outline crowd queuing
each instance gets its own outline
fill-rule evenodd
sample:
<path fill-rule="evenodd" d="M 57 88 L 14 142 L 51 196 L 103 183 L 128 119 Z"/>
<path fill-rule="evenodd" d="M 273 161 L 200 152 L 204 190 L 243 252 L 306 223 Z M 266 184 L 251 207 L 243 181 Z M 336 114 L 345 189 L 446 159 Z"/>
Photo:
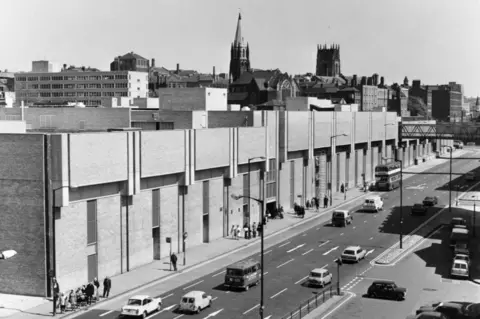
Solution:
<path fill-rule="evenodd" d="M 52 279 L 53 293 L 53 301 L 55 305 L 55 309 L 54 316 L 57 310 L 59 310 L 61 314 L 68 310 L 73 311 L 79 309 L 77 308 L 88 306 L 97 301 L 100 300 L 100 283 L 97 278 L 90 282 L 76 289 L 65 292 L 60 292 L 60 287 L 55 277 Z M 108 298 L 111 287 L 111 280 L 109 277 L 105 277 L 103 284 L 103 291 L 102 298 Z"/>

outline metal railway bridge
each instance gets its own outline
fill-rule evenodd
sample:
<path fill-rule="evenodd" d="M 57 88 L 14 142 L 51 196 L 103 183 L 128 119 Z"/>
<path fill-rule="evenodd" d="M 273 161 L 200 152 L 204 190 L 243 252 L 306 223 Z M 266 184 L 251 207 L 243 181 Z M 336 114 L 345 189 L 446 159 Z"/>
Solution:
<path fill-rule="evenodd" d="M 412 123 L 405 122 L 399 123 L 400 137 L 402 139 L 447 139 L 460 140 L 464 142 L 472 142 L 480 140 L 480 124 L 460 122 L 446 123 L 438 123 L 434 124 L 430 123 L 418 123 L 420 122 Z"/>

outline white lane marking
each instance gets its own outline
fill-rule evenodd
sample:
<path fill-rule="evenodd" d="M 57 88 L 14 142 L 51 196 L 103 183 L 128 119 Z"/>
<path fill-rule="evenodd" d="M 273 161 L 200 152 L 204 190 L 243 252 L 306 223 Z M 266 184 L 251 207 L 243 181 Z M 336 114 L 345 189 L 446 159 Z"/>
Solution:
<path fill-rule="evenodd" d="M 321 269 L 326 269 L 324 268 L 328 267 L 328 264 L 324 265 L 326 266 L 321 267 Z"/>
<path fill-rule="evenodd" d="M 219 298 L 217 297 L 213 298 L 212 299 L 213 302 L 215 300 Z"/>
<path fill-rule="evenodd" d="M 270 299 L 272 299 L 279 295 L 287 290 L 287 288 L 284 289 L 276 294 L 270 297 Z"/>
<path fill-rule="evenodd" d="M 374 238 L 372 237 L 370 238 L 368 239 L 371 240 Z"/>
<path fill-rule="evenodd" d="M 222 271 L 212 276 L 213 277 L 215 277 L 222 274 L 226 272 L 226 270 Z"/>
<path fill-rule="evenodd" d="M 305 244 L 306 243 L 299 245 L 287 251 L 287 253 L 293 252 L 294 251 L 304 246 Z"/>
<path fill-rule="evenodd" d="M 307 234 L 306 233 L 301 236 L 306 236 Z"/>
<path fill-rule="evenodd" d="M 230 290 L 225 293 L 227 294 L 231 292 L 231 291 Z"/>
<path fill-rule="evenodd" d="M 189 286 L 183 288 L 183 290 L 185 290 L 194 286 L 203 282 L 205 280 L 201 280 L 201 281 L 195 283 Z"/>
<path fill-rule="evenodd" d="M 301 255 L 305 255 L 313 251 L 313 249 L 311 249 L 306 252 Z"/>
<path fill-rule="evenodd" d="M 243 315 L 244 315 L 257 308 L 261 305 L 259 304 L 258 304 L 253 307 L 244 312 Z"/>
<path fill-rule="evenodd" d="M 305 279 L 309 277 L 308 275 L 302 278 L 293 284 L 297 284 L 304 281 Z"/>
<path fill-rule="evenodd" d="M 357 228 L 355 227 L 357 226 L 353 226 L 353 229 Z"/>
<path fill-rule="evenodd" d="M 335 247 L 331 249 L 323 254 L 324 256 L 329 254 L 329 253 L 338 249 L 338 245 L 337 247 Z"/>
<path fill-rule="evenodd" d="M 172 305 L 168 307 L 162 309 L 158 312 L 157 313 L 157 314 L 160 313 L 162 313 L 170 310 L 178 306 L 175 304 L 173 305 Z M 154 314 L 148 317 L 146 318 L 150 318 L 156 315 L 156 314 Z"/>
<path fill-rule="evenodd" d="M 165 299 L 174 295 L 173 293 L 170 294 L 164 297 L 161 297 L 161 299 Z"/>
<path fill-rule="evenodd" d="M 316 230 L 320 230 L 320 227 L 319 227 L 317 228 L 316 229 Z"/>
<path fill-rule="evenodd" d="M 185 315 L 182 314 L 178 316 L 172 319 L 177 319 L 182 317 Z"/>
<path fill-rule="evenodd" d="M 287 242 L 279 246 L 280 247 L 282 247 L 288 245 L 290 242 L 291 241 Z"/>
<path fill-rule="evenodd" d="M 265 255 L 269 253 L 273 251 L 271 250 L 267 250 L 269 251 L 264 252 L 264 256 Z"/>
<path fill-rule="evenodd" d="M 219 313 L 223 311 L 223 308 L 219 310 L 212 313 L 208 315 L 203 319 L 207 319 L 213 317 L 214 317 L 219 314 Z"/>
<path fill-rule="evenodd" d="M 293 261 L 295 259 L 292 259 L 276 267 L 277 268 L 279 268 Z"/>
<path fill-rule="evenodd" d="M 115 310 L 111 310 L 109 311 L 99 315 L 101 317 L 102 317 L 109 314 L 113 312 Z"/>
<path fill-rule="evenodd" d="M 266 272 L 263 274 L 264 276 L 268 274 L 268 272 Z"/>
<path fill-rule="evenodd" d="M 345 233 L 341 233 L 340 236 L 343 236 L 344 234 Z"/>
<path fill-rule="evenodd" d="M 349 296 L 334 308 L 324 316 L 322 317 L 321 318 L 321 319 L 325 319 L 327 318 L 333 313 L 341 307 L 347 302 L 351 299 L 356 296 L 355 294 L 349 291 L 346 291 L 347 294 L 349 294 Z"/>
<path fill-rule="evenodd" d="M 372 250 L 367 251 L 365 256 L 367 256 L 372 253 L 373 253 L 375 249 L 370 249 Z"/>
<path fill-rule="evenodd" d="M 326 241 L 318 246 L 319 247 L 321 247 L 326 244 L 330 242 L 328 239 L 327 241 Z"/>

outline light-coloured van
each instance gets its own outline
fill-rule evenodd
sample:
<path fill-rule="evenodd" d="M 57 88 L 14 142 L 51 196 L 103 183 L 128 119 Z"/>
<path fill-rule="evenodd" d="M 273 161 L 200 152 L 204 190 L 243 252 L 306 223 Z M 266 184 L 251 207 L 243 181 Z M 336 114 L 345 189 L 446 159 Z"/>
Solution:
<path fill-rule="evenodd" d="M 468 243 L 469 241 L 469 232 L 467 229 L 463 228 L 453 228 L 451 233 L 450 240 L 450 247 L 454 248 L 457 243 Z"/>
<path fill-rule="evenodd" d="M 370 196 L 366 198 L 365 199 L 364 203 L 362 206 L 362 210 L 365 211 L 372 211 L 377 212 L 383 210 L 383 206 L 384 204 L 382 198 L 379 196 Z"/>
<path fill-rule="evenodd" d="M 332 221 L 331 219 L 332 226 L 337 226 L 344 227 L 352 223 L 353 217 L 348 210 L 335 210 L 332 214 Z"/>

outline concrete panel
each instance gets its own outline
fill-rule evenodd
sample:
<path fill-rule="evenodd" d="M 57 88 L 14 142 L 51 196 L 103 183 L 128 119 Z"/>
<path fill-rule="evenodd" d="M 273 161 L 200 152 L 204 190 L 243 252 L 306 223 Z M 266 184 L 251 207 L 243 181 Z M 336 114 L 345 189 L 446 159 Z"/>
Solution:
<path fill-rule="evenodd" d="M 237 200 L 230 198 L 229 201 L 229 233 L 231 237 L 230 231 L 232 227 L 238 225 L 241 227 L 243 226 L 243 199 Z M 229 196 L 232 194 L 237 194 L 235 195 L 243 194 L 243 175 L 239 175 L 231 179 L 231 185 L 229 188 Z"/>
<path fill-rule="evenodd" d="M 341 184 L 346 182 L 346 170 L 347 166 L 346 157 L 346 152 L 340 152 L 338 157 L 337 168 L 338 176 L 337 174 L 338 186 L 337 190 L 340 190 Z"/>
<path fill-rule="evenodd" d="M 362 175 L 364 172 L 364 159 L 363 150 L 357 150 L 355 151 L 356 155 L 356 183 L 357 185 L 361 185 L 363 183 L 363 179 Z"/>
<path fill-rule="evenodd" d="M 410 165 L 414 165 L 415 164 L 416 152 L 414 145 L 410 145 L 409 147 L 410 149 L 409 153 L 410 157 Z"/>
<path fill-rule="evenodd" d="M 185 228 L 188 233 L 188 248 L 193 247 L 202 243 L 203 241 L 203 182 L 199 182 L 193 185 L 188 186 L 188 209 L 185 218 Z"/>
<path fill-rule="evenodd" d="M 61 208 L 61 218 L 56 220 L 56 270 L 56 276 L 62 291 L 78 287 L 86 283 L 88 279 L 87 266 L 87 254 L 86 250 L 87 244 L 87 201 L 71 203 L 68 207 Z"/>
<path fill-rule="evenodd" d="M 398 125 L 397 116 L 396 112 L 387 112 L 386 115 L 386 123 L 396 123 L 396 125 L 388 125 L 386 126 L 387 132 L 387 139 L 397 139 L 398 141 Z"/>
<path fill-rule="evenodd" d="M 251 172 L 250 181 L 250 195 L 254 198 L 261 198 L 261 189 L 260 172 L 258 169 L 257 171 L 253 171 Z M 261 209 L 262 209 L 258 202 L 251 200 L 250 203 L 250 224 L 254 222 L 258 223 L 260 219 Z"/>
<path fill-rule="evenodd" d="M 325 154 L 321 154 L 323 155 L 318 156 L 318 171 L 316 175 L 316 179 L 318 182 L 317 191 L 316 196 L 322 199 L 327 193 L 327 155 Z"/>
<path fill-rule="evenodd" d="M 347 176 L 348 188 L 350 189 L 354 187 L 355 187 L 355 153 L 353 152 L 351 152 L 346 155 L 348 155 L 347 162 Z"/>
<path fill-rule="evenodd" d="M 292 208 L 291 206 L 290 199 L 290 163 L 288 162 L 284 162 L 286 163 L 283 163 L 280 171 L 279 172 L 279 185 L 280 189 L 279 190 L 279 194 L 280 198 L 278 199 L 280 206 L 283 206 L 285 211 L 286 210 Z"/>
<path fill-rule="evenodd" d="M 247 163 L 249 158 L 257 157 L 261 156 L 265 156 L 265 146 L 266 140 L 265 128 L 262 127 L 256 128 L 249 127 L 251 128 L 238 128 L 238 163 L 243 164 Z M 228 145 L 225 146 L 228 147 Z"/>
<path fill-rule="evenodd" d="M 371 149 L 368 149 L 365 156 L 364 157 L 364 162 L 365 170 L 364 172 L 366 177 L 366 181 L 372 181 L 372 172 L 371 153 Z"/>
<path fill-rule="evenodd" d="M 378 156 L 379 152 L 379 147 L 372 147 L 372 164 L 373 172 L 375 172 L 375 167 L 381 163 L 383 162 L 379 162 Z M 392 157 L 387 155 L 388 159 L 389 158 Z"/>
<path fill-rule="evenodd" d="M 122 254 L 121 235 L 121 196 L 112 196 L 97 199 L 97 234 L 98 274 L 100 279 L 106 276 L 112 276 L 121 273 L 121 258 Z M 86 238 L 82 239 L 85 243 Z"/>
<path fill-rule="evenodd" d="M 354 116 L 355 116 L 355 140 L 354 138 L 355 143 L 364 143 L 368 142 L 369 137 L 369 133 L 368 129 L 370 120 L 369 115 L 371 113 L 365 112 L 356 112 Z"/>
<path fill-rule="evenodd" d="M 70 152 L 69 160 L 70 164 L 70 186 L 77 187 L 95 184 L 100 184 L 119 181 L 123 181 L 127 179 L 127 133 L 96 133 L 94 134 L 70 134 L 69 148 Z"/>
<path fill-rule="evenodd" d="M 331 143 L 331 134 L 333 121 L 332 116 L 333 112 L 322 112 L 320 113 L 314 112 L 314 148 L 318 148 L 329 147 Z M 306 140 L 306 135 L 305 138 Z"/>
<path fill-rule="evenodd" d="M 141 177 L 143 178 L 181 172 L 185 171 L 185 132 L 182 130 L 174 131 L 141 132 Z"/>
<path fill-rule="evenodd" d="M 223 178 L 217 178 L 209 181 L 209 241 L 211 241 L 223 237 L 223 221 L 224 223 L 223 214 Z"/>
<path fill-rule="evenodd" d="M 338 145 L 351 145 L 352 135 L 351 129 L 352 125 L 352 113 L 350 112 L 335 112 L 336 124 L 336 130 L 335 135 L 347 134 L 345 135 L 347 136 L 337 136 L 335 139 L 335 144 Z"/>
<path fill-rule="evenodd" d="M 287 113 L 287 118 L 288 134 L 287 139 L 288 151 L 293 152 L 291 151 L 307 150 L 308 146 L 309 118 L 309 112 L 299 112 L 291 111 Z"/>
<path fill-rule="evenodd" d="M 267 116 L 268 127 L 267 128 L 267 134 L 269 153 L 269 157 L 277 157 L 277 153 L 278 141 L 277 142 L 278 136 L 278 112 L 274 111 L 265 111 L 265 116 Z"/>
<path fill-rule="evenodd" d="M 303 180 L 304 182 L 304 177 L 303 160 L 301 157 L 300 159 L 296 159 L 294 160 L 295 174 L 295 178 L 294 182 L 295 184 L 294 188 L 295 192 L 294 194 L 295 200 L 299 203 L 304 203 L 304 195 L 305 197 L 304 189 Z"/>
<path fill-rule="evenodd" d="M 153 251 L 152 228 L 152 200 L 151 191 L 142 191 L 140 194 L 133 196 L 133 205 L 129 207 L 129 212 L 128 221 L 129 225 L 128 229 L 129 233 L 129 250 L 130 270 L 153 261 Z"/>
<path fill-rule="evenodd" d="M 230 141 L 229 136 L 228 129 L 210 129 L 206 130 L 195 130 L 195 170 L 202 170 L 210 168 L 224 167 L 229 165 L 229 145 Z"/>
<path fill-rule="evenodd" d="M 304 167 L 304 182 L 306 187 L 305 192 L 306 199 L 310 200 L 312 198 L 316 196 L 315 189 L 314 171 L 315 167 L 315 160 L 313 159 L 309 159 L 308 164 L 308 166 Z"/>
<path fill-rule="evenodd" d="M 160 258 L 168 257 L 170 253 L 170 244 L 166 243 L 166 237 L 171 237 L 172 243 L 172 251 L 176 253 L 178 252 L 178 233 L 179 229 L 178 212 L 178 205 L 179 199 L 178 188 L 177 184 L 172 186 L 160 188 Z"/>
<path fill-rule="evenodd" d="M 386 127 L 385 124 L 385 117 L 384 112 L 373 112 L 371 113 L 372 117 L 372 119 L 371 126 L 372 124 L 371 133 L 371 140 L 374 141 L 379 141 L 384 140 L 385 136 Z"/>
<path fill-rule="evenodd" d="M 208 128 L 221 128 L 232 127 L 253 126 L 253 113 L 251 110 L 250 112 L 246 111 L 241 112 L 223 111 L 208 111 Z"/>

